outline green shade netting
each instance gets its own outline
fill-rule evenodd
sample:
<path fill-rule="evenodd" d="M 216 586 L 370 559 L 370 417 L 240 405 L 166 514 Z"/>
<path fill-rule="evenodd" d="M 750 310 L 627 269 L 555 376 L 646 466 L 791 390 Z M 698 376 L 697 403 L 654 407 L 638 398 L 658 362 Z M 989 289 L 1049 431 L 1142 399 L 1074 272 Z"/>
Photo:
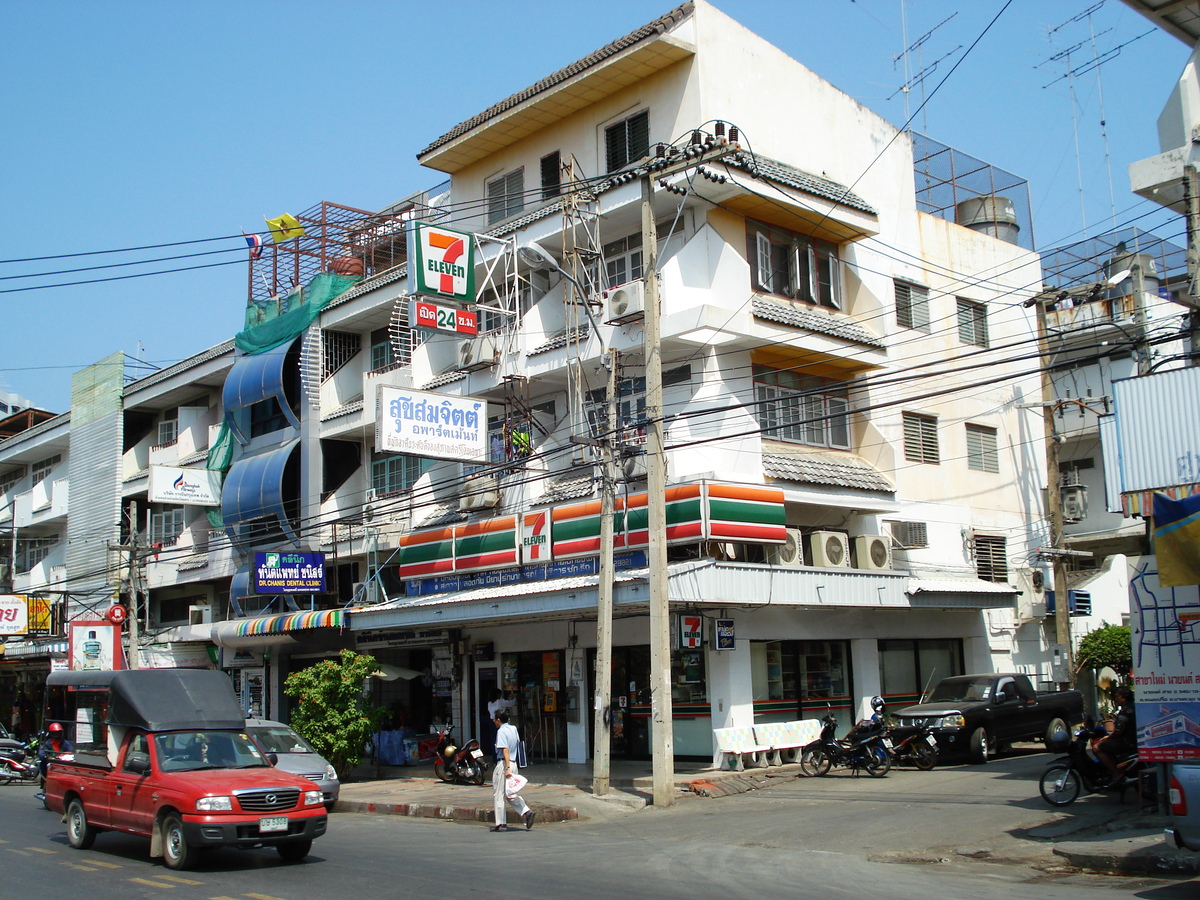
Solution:
<path fill-rule="evenodd" d="M 245 329 L 235 336 L 235 345 L 246 354 L 261 353 L 283 344 L 302 334 L 332 300 L 361 280 L 361 276 L 345 276 L 327 272 L 318 274 L 305 288 L 293 291 L 284 298 L 262 303 L 252 300 L 247 303 Z"/>
<path fill-rule="evenodd" d="M 233 434 L 227 422 L 222 423 L 216 439 L 210 447 L 206 461 L 206 468 L 222 471 L 222 483 L 225 474 L 231 466 L 234 446 Z M 210 526 L 215 529 L 222 529 L 224 525 L 220 506 L 207 508 L 206 513 Z"/>

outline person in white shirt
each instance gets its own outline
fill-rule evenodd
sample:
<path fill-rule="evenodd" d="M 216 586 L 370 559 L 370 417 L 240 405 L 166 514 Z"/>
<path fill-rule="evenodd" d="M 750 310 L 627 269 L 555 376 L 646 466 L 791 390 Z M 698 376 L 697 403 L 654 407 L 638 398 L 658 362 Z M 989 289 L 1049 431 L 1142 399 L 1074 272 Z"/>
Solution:
<path fill-rule="evenodd" d="M 494 804 L 494 824 L 489 831 L 507 831 L 506 816 L 506 802 L 511 803 L 518 814 L 522 816 L 527 830 L 532 828 L 535 816 L 524 799 L 518 793 L 508 797 L 506 790 L 506 781 L 509 776 L 518 772 L 516 757 L 517 748 L 520 740 L 517 728 L 508 722 L 508 713 L 499 709 L 492 719 L 497 728 L 496 745 L 497 763 L 493 772 Z"/>

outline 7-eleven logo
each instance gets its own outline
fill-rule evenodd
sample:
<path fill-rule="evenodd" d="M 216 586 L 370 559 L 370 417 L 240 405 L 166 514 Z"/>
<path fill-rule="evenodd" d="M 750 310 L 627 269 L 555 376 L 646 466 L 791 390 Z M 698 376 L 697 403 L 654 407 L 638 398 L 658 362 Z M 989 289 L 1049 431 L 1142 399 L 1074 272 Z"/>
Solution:
<path fill-rule="evenodd" d="M 474 235 L 416 222 L 414 229 L 416 254 L 409 255 L 417 263 L 414 267 L 414 292 L 444 297 L 466 302 L 474 302 Z"/>
<path fill-rule="evenodd" d="M 527 565 L 551 561 L 552 555 L 550 540 L 550 510 L 545 510 L 523 514 L 522 526 L 522 563 Z"/>

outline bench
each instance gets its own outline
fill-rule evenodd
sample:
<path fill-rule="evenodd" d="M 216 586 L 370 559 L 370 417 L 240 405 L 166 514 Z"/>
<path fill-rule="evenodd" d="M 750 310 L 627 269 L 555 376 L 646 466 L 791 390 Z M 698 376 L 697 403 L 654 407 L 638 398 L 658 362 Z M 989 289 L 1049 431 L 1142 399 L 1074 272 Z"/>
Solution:
<path fill-rule="evenodd" d="M 760 767 L 798 762 L 801 748 L 820 736 L 820 723 L 816 720 L 796 720 L 782 723 L 764 723 L 753 726 L 714 729 L 714 737 L 717 746 L 713 763 L 713 768 L 743 771 L 746 766 Z"/>

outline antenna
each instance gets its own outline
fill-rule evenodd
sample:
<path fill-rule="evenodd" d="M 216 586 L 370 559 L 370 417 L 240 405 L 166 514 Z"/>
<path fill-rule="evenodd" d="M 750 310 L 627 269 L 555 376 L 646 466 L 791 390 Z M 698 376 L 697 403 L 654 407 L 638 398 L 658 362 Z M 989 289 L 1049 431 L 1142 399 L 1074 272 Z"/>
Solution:
<path fill-rule="evenodd" d="M 891 100 L 898 94 L 904 94 L 905 113 L 904 120 L 908 121 L 910 117 L 909 106 L 909 95 L 914 87 L 922 86 L 922 106 L 925 99 L 924 82 L 937 68 L 939 64 L 962 49 L 962 44 L 957 46 L 926 67 L 923 62 L 923 46 L 935 32 L 954 18 L 959 13 L 955 12 L 911 43 L 908 43 L 906 5 L 905 0 L 901 0 L 902 38 L 906 45 L 902 52 L 893 56 L 893 63 L 903 62 L 904 83 L 886 99 Z M 918 54 L 919 71 L 915 77 L 910 75 L 909 57 L 914 51 Z M 923 112 L 922 130 L 927 130 L 926 116 Z"/>

